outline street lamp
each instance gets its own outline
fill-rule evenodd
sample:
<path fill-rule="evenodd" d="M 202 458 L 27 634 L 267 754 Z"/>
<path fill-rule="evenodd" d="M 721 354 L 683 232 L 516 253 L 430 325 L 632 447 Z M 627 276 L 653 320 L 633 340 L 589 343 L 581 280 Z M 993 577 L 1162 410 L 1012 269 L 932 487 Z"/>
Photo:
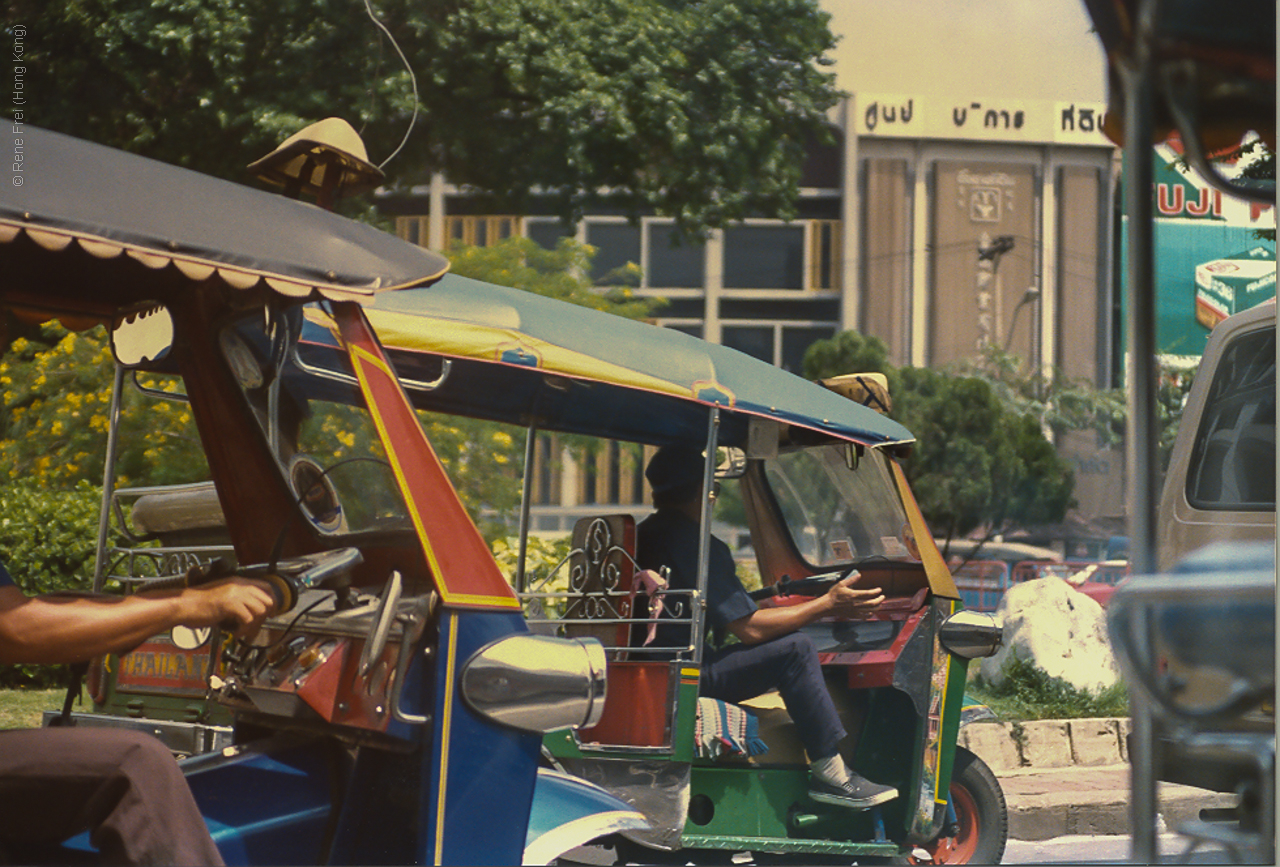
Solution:
<path fill-rule="evenodd" d="M 1038 299 L 1040 295 L 1040 290 L 1035 285 L 1027 288 L 1011 315 L 1010 325 L 1004 346 L 1004 352 L 1008 353 L 1016 324 L 1018 315 L 1023 306 Z M 1031 363 L 1033 359 L 1028 358 L 1028 362 Z"/>

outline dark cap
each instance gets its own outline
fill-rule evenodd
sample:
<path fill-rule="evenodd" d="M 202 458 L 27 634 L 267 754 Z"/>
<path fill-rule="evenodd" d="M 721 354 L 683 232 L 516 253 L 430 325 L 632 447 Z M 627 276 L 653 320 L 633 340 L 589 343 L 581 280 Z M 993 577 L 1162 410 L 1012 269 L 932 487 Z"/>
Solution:
<path fill-rule="evenodd" d="M 661 494 L 680 489 L 691 487 L 696 489 L 701 487 L 704 469 L 704 458 L 701 451 L 688 446 L 668 445 L 660 448 L 649 461 L 645 474 L 655 494 Z"/>

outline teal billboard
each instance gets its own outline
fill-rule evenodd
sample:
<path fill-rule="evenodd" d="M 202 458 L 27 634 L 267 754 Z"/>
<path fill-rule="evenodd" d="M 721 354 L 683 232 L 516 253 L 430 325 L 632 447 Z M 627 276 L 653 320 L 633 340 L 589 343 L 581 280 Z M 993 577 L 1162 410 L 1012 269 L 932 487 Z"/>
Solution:
<path fill-rule="evenodd" d="M 1272 206 L 1252 204 L 1227 196 L 1203 183 L 1195 172 L 1180 166 L 1175 151 L 1166 144 L 1156 148 L 1153 192 L 1155 220 L 1155 278 L 1158 352 L 1163 355 L 1201 356 L 1211 327 L 1227 316 L 1275 297 L 1275 241 L 1259 238 L 1259 230 L 1275 230 L 1275 214 Z M 1127 233 L 1122 233 L 1122 259 L 1127 261 Z M 1122 261 L 1121 282 L 1127 282 L 1127 268 Z"/>

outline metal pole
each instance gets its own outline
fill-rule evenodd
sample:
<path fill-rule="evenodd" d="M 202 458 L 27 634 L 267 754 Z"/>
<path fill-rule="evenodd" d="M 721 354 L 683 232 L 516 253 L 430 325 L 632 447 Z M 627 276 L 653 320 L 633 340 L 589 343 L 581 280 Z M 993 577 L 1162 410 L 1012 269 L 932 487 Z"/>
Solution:
<path fill-rule="evenodd" d="M 124 378 L 124 368 L 117 363 L 114 368 L 112 392 L 108 413 L 109 423 L 105 460 L 102 501 L 97 538 L 93 582 L 93 592 L 102 592 L 105 582 L 106 558 L 106 548 L 109 529 L 111 504 L 114 493 L 114 482 L 121 400 Z"/>
<path fill-rule="evenodd" d="M 1140 0 L 1137 12 L 1137 30 L 1132 61 L 1121 70 L 1125 95 L 1125 194 L 1128 216 L 1128 312 L 1129 372 L 1127 450 L 1130 485 L 1130 554 L 1133 573 L 1139 575 L 1155 572 L 1155 514 L 1157 471 L 1155 456 L 1156 430 L 1156 327 L 1154 285 L 1154 217 L 1152 203 L 1153 175 L 1153 111 L 1155 74 L 1152 50 L 1158 0 Z M 1137 863 L 1158 863 L 1156 772 L 1156 722 L 1144 701 L 1133 702 L 1133 749 L 1131 757 L 1133 838 L 1132 859 Z"/>
<path fill-rule="evenodd" d="M 531 500 L 537 430 L 536 423 L 531 422 L 528 429 L 526 441 L 518 533 L 518 557 L 516 566 L 515 585 L 518 593 L 524 592 L 526 584 L 525 565 L 528 543 L 528 535 L 530 524 Z"/>
<path fill-rule="evenodd" d="M 713 499 L 711 495 L 716 465 L 716 452 L 720 419 L 719 408 L 713 405 L 709 415 L 704 466 L 703 489 L 700 520 L 700 537 L 697 578 L 698 595 L 691 613 L 693 617 L 692 638 L 695 644 L 694 661 L 700 665 L 703 644 L 702 635 L 705 623 L 705 610 L 709 578 L 709 566 Z"/>
<path fill-rule="evenodd" d="M 1156 385 L 1156 331 L 1154 272 L 1153 158 L 1152 149 L 1153 128 L 1152 109 L 1155 78 L 1149 43 L 1157 0 L 1148 0 L 1140 5 L 1138 34 L 1132 66 L 1124 70 L 1126 90 L 1126 191 L 1129 248 L 1127 297 L 1129 310 L 1128 330 L 1130 361 L 1128 444 L 1131 481 L 1131 560 L 1134 574 L 1147 574 L 1155 571 L 1154 543 L 1157 472 L 1154 447 L 1157 440 L 1155 402 Z"/>

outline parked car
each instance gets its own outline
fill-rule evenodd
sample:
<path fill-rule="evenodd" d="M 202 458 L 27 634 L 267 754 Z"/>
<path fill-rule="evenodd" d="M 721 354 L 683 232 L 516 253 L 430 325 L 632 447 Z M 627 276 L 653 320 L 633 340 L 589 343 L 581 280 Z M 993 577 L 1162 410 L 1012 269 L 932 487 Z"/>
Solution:
<path fill-rule="evenodd" d="M 1211 333 L 1186 405 L 1168 469 L 1159 508 L 1156 562 L 1162 571 L 1170 569 L 1193 552 L 1213 542 L 1275 541 L 1276 530 L 1275 498 L 1276 304 L 1273 300 L 1223 320 Z"/>

